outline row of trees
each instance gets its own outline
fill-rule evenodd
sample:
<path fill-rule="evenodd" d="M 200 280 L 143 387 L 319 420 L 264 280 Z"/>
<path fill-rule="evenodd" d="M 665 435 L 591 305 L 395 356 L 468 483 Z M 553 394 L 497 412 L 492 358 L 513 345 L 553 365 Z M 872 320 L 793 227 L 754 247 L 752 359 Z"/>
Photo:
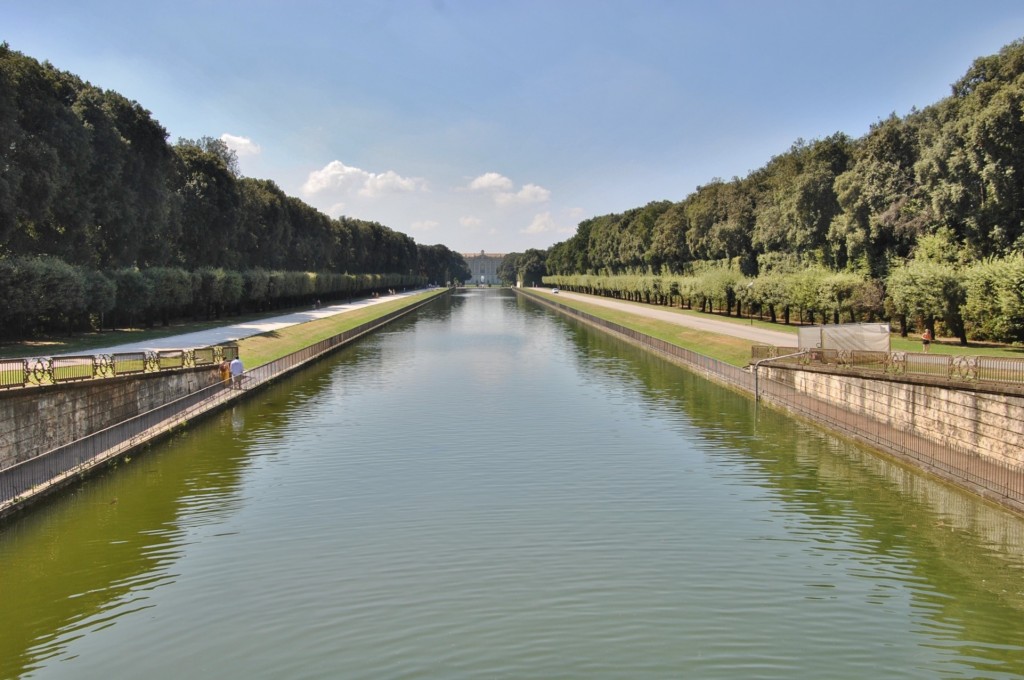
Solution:
<path fill-rule="evenodd" d="M 0 259 L 9 271 L 47 271 L 38 279 L 91 280 L 96 285 L 70 286 L 86 295 L 91 310 L 136 310 L 154 308 L 127 302 L 128 288 L 119 289 L 118 298 L 111 304 L 101 281 L 173 270 L 193 279 L 212 269 L 252 276 L 258 271 L 299 272 L 296 276 L 323 280 L 329 272 L 395 277 L 440 283 L 462 280 L 470 275 L 463 257 L 442 245 L 421 246 L 408 236 L 374 222 L 345 217 L 333 219 L 296 198 L 288 196 L 273 182 L 240 176 L 236 155 L 221 140 L 206 138 L 168 143 L 166 130 L 137 103 L 10 49 L 6 43 L 0 45 Z M 28 283 L 17 306 L 7 306 L 5 335 L 52 327 L 52 316 L 39 311 L 62 302 L 61 296 L 45 296 Z M 65 317 L 80 319 L 84 311 L 73 294 L 62 299 L 72 304 Z M 14 258 L 39 257 L 34 263 Z"/>
<path fill-rule="evenodd" d="M 58 258 L 42 256 L 0 258 L 0 297 L 5 303 L 0 314 L 0 333 L 12 338 L 29 337 L 38 333 L 83 330 L 95 327 L 119 327 L 162 324 L 181 318 L 218 318 L 225 312 L 259 311 L 313 304 L 321 300 L 329 300 L 423 284 L 418 274 L 353 274 L 255 269 L 240 271 L 209 267 L 188 271 L 177 267 L 121 268 L 105 271 L 71 265 Z"/>
<path fill-rule="evenodd" d="M 587 274 L 560 274 L 544 277 L 544 284 L 569 290 L 654 304 L 673 305 L 705 311 L 767 315 L 771 322 L 830 323 L 874 322 L 884 318 L 896 321 L 903 336 L 907 334 L 911 322 L 919 322 L 935 334 L 937 325 L 966 344 L 969 338 L 1006 342 L 1024 342 L 1024 253 L 1015 253 L 1006 257 L 984 259 L 963 268 L 933 255 L 942 238 L 929 237 L 918 254 L 891 270 L 884 283 L 858 272 L 830 270 L 817 265 L 785 273 L 776 271 L 753 278 L 744 277 L 737 266 L 717 266 L 689 274 L 675 274 L 667 270 L 659 274 L 631 271 L 613 275 Z"/>
<path fill-rule="evenodd" d="M 580 223 L 573 237 L 548 249 L 543 265 L 553 281 L 581 274 L 613 276 L 629 271 L 666 272 L 693 280 L 733 275 L 751 284 L 749 295 L 815 271 L 828 272 L 833 280 L 861 281 L 864 311 L 892 318 L 905 315 L 922 326 L 940 322 L 948 334 L 1005 341 L 1024 341 L 1018 308 L 1021 291 L 1017 268 L 1024 245 L 1024 42 L 1015 41 L 995 55 L 977 59 L 945 100 L 901 118 L 894 115 L 878 122 L 860 140 L 838 133 L 822 140 L 798 143 L 743 179 L 713 180 L 679 202 L 659 201 L 618 214 L 595 217 Z M 774 294 L 760 293 L 754 303 L 775 299 Z M 788 299 L 784 306 L 812 308 Z M 734 303 L 742 297 L 733 289 Z"/>
<path fill-rule="evenodd" d="M 766 315 L 773 322 L 790 323 L 794 314 L 801 323 L 835 323 L 894 319 L 905 336 L 914 320 L 935 333 L 937 324 L 964 343 L 970 338 L 1006 342 L 1024 341 L 1024 253 L 988 258 L 962 267 L 952 260 L 946 233 L 921 238 L 914 256 L 892 268 L 884 282 L 854 271 L 829 270 L 816 264 L 790 273 L 777 271 L 750 278 L 743 275 L 737 261 L 731 266 L 711 265 L 689 274 L 674 274 L 665 268 L 660 274 L 633 271 L 615 275 L 576 274 L 543 276 L 543 283 L 575 291 L 661 305 L 677 306 L 709 312 Z"/>
<path fill-rule="evenodd" d="M 738 270 L 722 268 L 689 275 L 639 273 L 631 272 L 613 276 L 587 275 L 559 275 L 543 277 L 546 284 L 570 290 L 649 303 L 718 312 L 767 316 L 772 322 L 833 323 L 895 319 L 902 334 L 907 335 L 912 320 L 936 332 L 936 325 L 965 344 L 969 339 L 1009 342 L 1024 341 L 1024 255 L 1018 253 L 1004 258 L 992 258 L 961 269 L 940 262 L 914 260 L 893 270 L 883 286 L 877 280 L 852 272 L 837 272 L 816 266 L 788 274 L 773 273 L 751 279 L 743 276 Z"/>
<path fill-rule="evenodd" d="M 863 138 L 854 140 L 841 133 L 814 142 L 797 141 L 790 150 L 744 178 L 715 179 L 679 202 L 659 201 L 619 214 L 600 216 L 581 222 L 574 237 L 551 248 L 547 266 L 553 274 L 666 266 L 682 272 L 690 262 L 739 259 L 746 275 L 771 267 L 779 253 L 834 269 L 850 268 L 883 278 L 893 261 L 909 257 L 919 237 L 945 227 L 968 258 L 978 259 L 1024 249 L 1024 156 L 1019 152 L 1024 136 L 1024 42 L 1017 41 L 994 56 L 979 59 L 953 88 L 953 95 L 932 106 L 901 118 L 892 116 L 875 124 Z"/>

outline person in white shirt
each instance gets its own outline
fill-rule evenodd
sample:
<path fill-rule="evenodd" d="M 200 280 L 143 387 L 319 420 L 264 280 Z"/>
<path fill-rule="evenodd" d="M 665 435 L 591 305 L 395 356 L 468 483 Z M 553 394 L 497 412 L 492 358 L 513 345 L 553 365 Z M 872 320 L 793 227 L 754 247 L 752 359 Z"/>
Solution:
<path fill-rule="evenodd" d="M 236 356 L 230 363 L 230 370 L 233 384 L 236 389 L 241 389 L 242 376 L 244 372 L 244 367 L 240 357 Z"/>

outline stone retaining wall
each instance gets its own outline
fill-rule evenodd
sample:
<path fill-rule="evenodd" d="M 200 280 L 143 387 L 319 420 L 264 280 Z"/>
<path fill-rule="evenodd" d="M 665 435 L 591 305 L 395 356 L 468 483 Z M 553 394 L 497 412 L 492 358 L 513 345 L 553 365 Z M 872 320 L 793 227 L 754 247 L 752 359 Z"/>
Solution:
<path fill-rule="evenodd" d="M 73 383 L 0 392 L 0 470 L 36 456 L 217 383 L 220 379 L 218 366 L 214 366 Z"/>
<path fill-rule="evenodd" d="M 1019 513 L 1024 513 L 1024 388 L 1013 384 L 955 384 L 933 377 L 888 375 L 873 371 L 868 375 L 859 369 L 776 363 L 764 358 L 749 372 L 648 336 L 530 292 L 516 291 L 537 302 L 649 349 L 653 349 L 719 383 L 753 395 L 778 407 L 863 443 Z"/>
<path fill-rule="evenodd" d="M 875 374 L 870 378 L 821 372 L 781 365 L 766 365 L 760 369 L 763 377 L 792 386 L 798 392 L 829 403 L 840 404 L 852 411 L 888 424 L 899 430 L 910 431 L 932 441 L 983 455 L 1004 464 L 1018 467 L 1024 465 L 1024 395 L 966 386 L 956 388 L 924 382 L 881 377 Z"/>

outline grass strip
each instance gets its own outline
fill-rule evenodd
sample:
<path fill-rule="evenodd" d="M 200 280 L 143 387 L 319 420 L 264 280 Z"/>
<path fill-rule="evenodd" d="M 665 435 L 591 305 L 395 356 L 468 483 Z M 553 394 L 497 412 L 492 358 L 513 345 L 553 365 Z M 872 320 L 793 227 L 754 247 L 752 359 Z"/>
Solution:
<path fill-rule="evenodd" d="M 677 324 L 587 303 L 568 298 L 563 298 L 539 292 L 541 296 L 600 318 L 665 341 L 675 345 L 739 367 L 747 366 L 751 359 L 751 348 L 755 343 L 745 339 L 697 330 Z"/>
<path fill-rule="evenodd" d="M 307 322 L 252 336 L 239 340 L 238 344 L 241 357 L 247 367 L 260 366 L 378 318 L 396 310 L 407 307 L 443 293 L 446 289 L 436 289 L 414 295 L 372 305 L 365 308 L 349 311 L 326 318 Z"/>
<path fill-rule="evenodd" d="M 125 344 L 137 343 L 200 331 L 285 315 L 298 311 L 307 311 L 309 306 L 277 310 L 272 313 L 254 314 L 225 317 L 215 320 L 179 323 L 165 327 L 110 330 L 77 334 L 72 336 L 51 336 L 30 340 L 0 343 L 0 357 L 13 359 L 28 358 L 61 354 L 90 355 L 94 349 Z M 397 300 L 399 308 L 418 298 L 408 297 Z M 426 291 L 424 296 L 444 291 L 440 290 Z M 369 308 L 394 304 L 390 301 Z M 386 311 L 397 308 L 393 306 Z"/>
<path fill-rule="evenodd" d="M 758 343 L 721 334 L 691 329 L 672 322 L 650 319 L 639 312 L 635 314 L 549 294 L 544 291 L 530 291 L 541 296 L 612 322 L 733 365 L 743 367 L 751 363 L 751 348 Z M 951 342 L 932 342 L 931 349 L 933 354 L 960 356 L 987 356 L 1017 358 L 1024 356 L 1024 347 L 970 343 L 966 346 Z M 891 351 L 921 352 L 922 347 L 920 341 L 914 338 L 903 338 L 894 333 L 891 337 Z M 754 325 L 773 330 L 793 332 L 793 346 L 797 344 L 796 327 L 755 320 Z M 707 318 L 707 314 L 688 310 L 673 310 L 682 316 L 697 315 Z M 748 320 L 715 317 L 716 319 L 746 325 Z M 629 303 L 640 306 L 644 303 Z"/>

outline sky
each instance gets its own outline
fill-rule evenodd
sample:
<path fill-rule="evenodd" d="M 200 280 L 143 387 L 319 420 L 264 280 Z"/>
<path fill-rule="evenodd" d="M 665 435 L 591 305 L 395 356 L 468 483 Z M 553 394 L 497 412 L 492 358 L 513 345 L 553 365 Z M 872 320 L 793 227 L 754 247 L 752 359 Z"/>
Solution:
<path fill-rule="evenodd" d="M 330 215 L 376 221 L 428 245 L 440 243 L 457 252 L 508 253 L 546 247 L 572 237 L 580 221 L 662 200 L 679 201 L 715 178 L 744 177 L 796 143 L 841 133 L 860 138 L 879 120 L 937 103 L 978 57 L 990 55 L 1024 35 L 1024 2 L 995 0 L 408 0 L 0 0 L 0 39 L 15 50 L 138 102 L 168 131 L 168 140 L 222 138 L 237 154 L 242 175 L 274 181 L 281 189 Z"/>

